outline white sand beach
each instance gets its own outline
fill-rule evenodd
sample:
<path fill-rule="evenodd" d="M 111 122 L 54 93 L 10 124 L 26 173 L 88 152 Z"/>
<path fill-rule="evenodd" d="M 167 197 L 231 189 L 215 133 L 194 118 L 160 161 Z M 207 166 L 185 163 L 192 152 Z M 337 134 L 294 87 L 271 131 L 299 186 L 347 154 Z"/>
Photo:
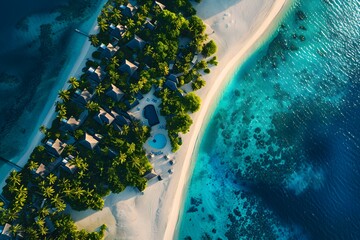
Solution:
<path fill-rule="evenodd" d="M 183 145 L 177 153 L 170 155 L 170 159 L 174 159 L 176 163 L 170 166 L 161 156 L 168 154 L 169 145 L 163 150 L 163 154 L 152 159 L 155 170 L 162 176 L 163 181 L 151 180 L 147 189 L 142 194 L 128 187 L 122 194 L 112 194 L 106 198 L 104 210 L 96 212 L 92 211 L 72 212 L 72 216 L 77 222 L 78 227 L 93 231 L 104 223 L 108 226 L 107 239 L 139 239 L 143 240 L 152 239 L 173 239 L 177 223 L 183 202 L 185 188 L 189 180 L 194 161 L 192 161 L 198 138 L 207 122 L 224 88 L 228 83 L 231 76 L 236 70 L 241 62 L 267 39 L 279 22 L 281 18 L 291 4 L 291 0 L 203 0 L 196 7 L 199 16 L 205 21 L 210 39 L 214 39 L 218 46 L 218 57 L 219 65 L 211 68 L 211 74 L 204 76 L 207 83 L 206 87 L 197 92 L 202 99 L 202 106 L 200 111 L 192 115 L 194 123 L 191 128 L 189 133 L 183 136 Z M 172 170 L 172 174 L 167 173 L 168 168 Z"/>
<path fill-rule="evenodd" d="M 68 88 L 68 79 L 73 76 L 78 77 L 82 74 L 82 68 L 84 67 L 87 60 L 95 49 L 90 43 L 87 37 L 77 34 L 74 30 L 74 36 L 70 43 L 71 47 L 68 54 L 70 56 L 64 64 L 57 78 L 57 84 L 51 89 L 51 93 L 43 104 L 43 108 L 38 117 L 36 126 L 39 126 L 34 129 L 30 136 L 28 141 L 24 146 L 22 152 L 10 160 L 20 166 L 24 166 L 29 158 L 31 153 L 35 147 L 39 145 L 44 135 L 39 131 L 39 127 L 42 125 L 50 127 L 53 120 L 56 116 L 55 111 L 55 103 L 59 90 Z M 94 14 L 87 19 L 79 28 L 81 30 L 89 34 L 93 34 L 98 31 L 97 18 L 100 12 L 107 0 L 102 0 L 99 4 Z M 46 21 L 50 22 L 53 16 L 51 15 L 48 20 L 43 18 L 41 22 L 36 22 L 36 20 L 41 19 L 36 15 L 30 19 L 34 25 L 39 26 Z M 21 117 L 20 122 L 24 122 L 33 121 L 33 119 L 29 119 L 29 117 L 34 115 L 24 113 Z M 33 36 L 38 36 L 38 29 L 34 27 L 29 30 L 30 34 L 29 38 L 37 38 Z M 3 172 L 10 172 L 11 166 L 5 165 L 0 170 Z M 5 184 L 5 177 L 0 177 L 0 190 Z M 54 27 L 61 31 L 63 23 L 60 23 Z M 38 90 L 42 92 L 42 89 Z"/>

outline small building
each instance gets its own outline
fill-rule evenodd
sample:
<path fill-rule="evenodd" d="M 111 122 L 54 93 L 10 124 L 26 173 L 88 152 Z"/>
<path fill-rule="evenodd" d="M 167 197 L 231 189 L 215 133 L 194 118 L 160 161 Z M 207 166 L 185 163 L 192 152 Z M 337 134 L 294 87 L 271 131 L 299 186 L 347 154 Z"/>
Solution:
<path fill-rule="evenodd" d="M 151 19 L 147 19 L 145 22 L 144 27 L 150 30 L 151 31 L 153 31 L 155 29 L 155 25 L 149 20 Z"/>
<path fill-rule="evenodd" d="M 121 5 L 120 7 L 121 13 L 122 11 L 123 16 L 130 18 L 131 18 L 135 15 L 137 8 L 138 7 L 134 6 L 130 3 L 129 3 L 125 6 L 126 5 Z"/>
<path fill-rule="evenodd" d="M 66 157 L 62 160 L 62 168 L 67 172 L 71 174 L 73 174 L 77 171 L 77 167 L 71 163 L 70 162 L 70 161 L 75 158 L 71 155 L 70 155 Z"/>
<path fill-rule="evenodd" d="M 164 84 L 164 86 L 173 91 L 176 91 L 177 89 L 177 84 L 173 81 L 169 80 L 166 80 Z"/>
<path fill-rule="evenodd" d="M 76 102 L 82 105 L 85 105 L 92 99 L 93 95 L 85 88 L 83 91 L 79 90 L 79 89 L 75 91 L 74 100 Z"/>
<path fill-rule="evenodd" d="M 73 116 L 68 119 L 62 119 L 61 121 L 61 125 L 60 130 L 65 131 L 72 131 L 72 132 L 79 128 L 84 122 L 86 119 L 88 115 L 88 110 L 84 110 L 80 115 L 78 119 L 77 119 L 74 117 Z"/>
<path fill-rule="evenodd" d="M 100 107 L 98 114 L 94 116 L 94 120 L 100 124 L 103 125 L 109 125 L 114 121 L 114 117 L 103 109 L 101 108 Z"/>
<path fill-rule="evenodd" d="M 135 51 L 136 50 L 141 50 L 145 47 L 146 43 L 146 42 L 136 35 L 135 34 L 134 38 L 127 43 L 126 46 Z"/>
<path fill-rule="evenodd" d="M 12 235 L 10 230 L 11 226 L 11 225 L 7 223 L 4 226 L 0 226 L 0 239 L 12 239 Z"/>
<path fill-rule="evenodd" d="M 116 52 L 120 49 L 119 46 L 114 46 L 110 43 L 107 45 L 106 45 L 102 43 L 98 49 L 98 50 L 101 54 L 100 57 L 103 58 L 110 58 L 114 56 Z"/>
<path fill-rule="evenodd" d="M 166 6 L 163 4 L 157 1 L 154 1 L 153 7 L 157 7 L 161 10 L 163 10 L 161 11 L 165 10 Z"/>
<path fill-rule="evenodd" d="M 172 81 L 178 85 L 179 83 L 177 76 L 175 74 L 171 74 L 166 78 L 171 81 Z"/>
<path fill-rule="evenodd" d="M 125 125 L 130 125 L 131 121 L 121 114 L 116 113 L 118 112 L 112 111 L 111 110 L 111 114 L 115 117 L 115 120 L 116 124 L 120 126 L 121 127 Z"/>
<path fill-rule="evenodd" d="M 118 102 L 124 97 L 124 93 L 117 87 L 113 84 L 111 84 L 111 86 L 106 93 L 107 96 L 111 97 L 114 101 Z"/>
<path fill-rule="evenodd" d="M 156 112 L 155 106 L 151 104 L 145 106 L 143 110 L 144 117 L 148 120 L 148 122 L 151 127 L 160 123 L 159 119 Z"/>
<path fill-rule="evenodd" d="M 58 157 L 59 156 L 60 156 L 63 151 L 67 145 L 68 144 L 64 143 L 58 139 L 54 140 L 50 139 L 46 141 L 45 146 L 45 147 L 50 154 Z"/>
<path fill-rule="evenodd" d="M 95 85 L 98 85 L 102 81 L 104 77 L 104 73 L 102 71 L 100 66 L 98 66 L 95 70 L 93 67 L 89 67 L 89 68 L 87 72 L 87 80 L 91 82 L 95 83 Z"/>
<path fill-rule="evenodd" d="M 85 133 L 84 139 L 79 142 L 82 145 L 90 150 L 94 150 L 98 145 L 99 142 L 91 135 L 87 133 Z"/>
<path fill-rule="evenodd" d="M 46 168 L 46 166 L 42 163 L 41 163 L 35 172 L 35 173 L 43 178 L 45 178 L 49 173 L 49 172 Z"/>
<path fill-rule="evenodd" d="M 125 62 L 119 67 L 119 71 L 120 71 L 124 73 L 126 73 L 130 76 L 131 76 L 135 73 L 138 68 L 135 64 L 127 60 L 125 60 Z"/>
<path fill-rule="evenodd" d="M 110 24 L 109 29 L 111 38 L 112 37 L 114 37 L 118 39 L 124 38 L 123 37 L 126 31 L 126 27 L 122 25 L 118 24 L 116 27 L 114 24 Z"/>

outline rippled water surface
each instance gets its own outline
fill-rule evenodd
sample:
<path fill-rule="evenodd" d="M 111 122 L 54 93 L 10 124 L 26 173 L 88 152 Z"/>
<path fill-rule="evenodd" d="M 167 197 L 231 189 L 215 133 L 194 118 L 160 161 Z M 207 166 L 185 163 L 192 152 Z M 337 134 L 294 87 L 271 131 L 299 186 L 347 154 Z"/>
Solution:
<path fill-rule="evenodd" d="M 211 119 L 203 136 L 178 229 L 178 239 L 360 239 L 360 104 L 360 2 L 356 0 L 343 1 L 337 0 L 299 0 L 292 8 L 275 34 L 234 76 L 222 97 Z"/>

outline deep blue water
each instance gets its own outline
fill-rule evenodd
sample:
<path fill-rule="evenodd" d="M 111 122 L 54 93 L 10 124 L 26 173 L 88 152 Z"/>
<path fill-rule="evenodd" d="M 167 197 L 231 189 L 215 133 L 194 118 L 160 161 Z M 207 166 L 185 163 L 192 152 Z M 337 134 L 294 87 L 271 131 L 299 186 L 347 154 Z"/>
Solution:
<path fill-rule="evenodd" d="M 202 138 L 193 174 L 188 189 L 181 218 L 178 225 L 178 239 L 360 239 L 360 43 L 360 2 L 356 0 L 343 1 L 339 0 L 298 0 L 271 38 L 235 74 L 222 96 Z"/>
<path fill-rule="evenodd" d="M 59 74 L 69 63 L 71 49 L 69 44 L 82 36 L 75 36 L 74 29 L 84 22 L 90 14 L 94 14 L 99 0 L 89 0 L 88 5 L 88 11 L 79 18 L 79 12 L 76 12 L 75 17 L 64 20 L 56 20 L 53 14 L 58 13 L 60 7 L 68 6 L 69 0 L 50 1 L 46 0 L 18 0 L 16 1 L 1 1 L 0 14 L 0 98 L 0 156 L 8 159 L 12 159 L 25 149 L 31 135 L 38 126 L 39 115 L 43 110 L 49 95 L 59 81 L 65 83 L 65 79 L 58 79 Z M 52 28 L 51 32 L 41 41 L 40 36 L 40 24 L 50 24 Z M 72 4 L 86 1 L 84 0 L 70 0 Z"/>

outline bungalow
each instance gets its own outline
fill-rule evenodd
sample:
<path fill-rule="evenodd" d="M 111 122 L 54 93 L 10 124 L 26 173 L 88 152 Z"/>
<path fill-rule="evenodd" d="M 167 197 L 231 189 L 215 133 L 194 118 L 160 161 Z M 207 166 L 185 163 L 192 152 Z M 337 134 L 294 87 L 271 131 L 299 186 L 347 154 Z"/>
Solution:
<path fill-rule="evenodd" d="M 85 105 L 92 99 L 93 95 L 85 88 L 83 91 L 79 90 L 79 89 L 75 91 L 74 101 L 80 104 Z"/>
<path fill-rule="evenodd" d="M 80 115 L 78 119 L 74 118 L 73 116 L 66 120 L 67 119 L 62 119 L 61 121 L 61 125 L 60 130 L 65 131 L 74 131 L 80 127 L 86 119 L 88 115 L 88 110 L 84 110 Z"/>
<path fill-rule="evenodd" d="M 124 72 L 122 73 L 126 73 L 130 76 L 132 76 L 138 68 L 135 64 L 127 60 L 125 60 L 125 62 L 119 67 L 119 71 Z"/>
<path fill-rule="evenodd" d="M 68 155 L 70 156 L 64 158 L 62 161 L 62 169 L 63 169 L 68 172 L 68 173 L 73 174 L 76 172 L 77 168 L 75 165 L 69 162 L 70 161 L 75 158 L 71 155 Z"/>
<path fill-rule="evenodd" d="M 130 18 L 134 16 L 136 12 L 137 8 L 138 7 L 134 6 L 130 3 L 129 3 L 125 6 L 126 5 L 121 5 L 120 8 L 122 12 L 123 16 Z"/>
<path fill-rule="evenodd" d="M 41 163 L 35 172 L 35 173 L 43 178 L 45 178 L 49 173 L 49 172 L 46 168 L 46 166 L 42 163 Z"/>
<path fill-rule="evenodd" d="M 49 153 L 50 154 L 58 157 L 59 156 L 60 156 L 64 149 L 67 145 L 68 144 L 64 143 L 58 139 L 54 140 L 50 139 L 46 141 L 45 146 L 45 147 Z"/>
<path fill-rule="evenodd" d="M 138 50 L 138 49 L 142 50 L 145 47 L 146 43 L 145 41 L 136 35 L 135 34 L 134 38 L 127 43 L 126 46 L 133 50 Z"/>
<path fill-rule="evenodd" d="M 177 76 L 175 74 L 171 74 L 166 78 L 171 81 L 172 81 L 178 85 L 179 83 Z"/>
<path fill-rule="evenodd" d="M 153 7 L 159 7 L 161 11 L 162 9 L 162 11 L 165 10 L 166 6 L 163 4 L 157 1 L 154 1 Z"/>
<path fill-rule="evenodd" d="M 7 223 L 5 225 L 0 227 L 0 239 L 12 239 L 12 238 L 11 229 L 10 231 L 11 225 Z"/>
<path fill-rule="evenodd" d="M 111 97 L 114 101 L 118 102 L 124 97 L 124 93 L 118 88 L 115 85 L 111 84 L 111 86 L 107 92 L 106 93 L 107 96 Z"/>
<path fill-rule="evenodd" d="M 94 120 L 97 122 L 101 125 L 109 125 L 114 121 L 114 117 L 103 109 L 101 107 L 98 114 L 94 116 Z"/>
<path fill-rule="evenodd" d="M 104 73 L 102 71 L 100 66 L 98 66 L 95 70 L 93 67 L 89 67 L 88 71 L 87 72 L 87 80 L 91 82 L 94 82 L 96 86 L 97 85 L 102 81 L 104 77 Z"/>
<path fill-rule="evenodd" d="M 176 91 L 177 89 L 177 84 L 173 81 L 169 80 L 166 80 L 164 84 L 164 86 L 173 91 Z"/>
<path fill-rule="evenodd" d="M 150 30 L 151 31 L 153 31 L 155 29 L 155 25 L 149 20 L 151 19 L 146 19 L 144 26 L 146 28 Z"/>
<path fill-rule="evenodd" d="M 102 43 L 98 49 L 98 50 L 101 54 L 101 58 L 110 58 L 120 49 L 119 46 L 114 47 L 110 42 L 108 45 L 106 45 Z"/>
<path fill-rule="evenodd" d="M 90 150 L 94 150 L 98 145 L 99 142 L 94 137 L 87 133 L 85 133 L 84 139 L 79 142 L 82 145 Z"/>
<path fill-rule="evenodd" d="M 114 116 L 116 124 L 117 124 L 121 127 L 125 125 L 130 125 L 131 121 L 124 116 L 114 111 L 111 111 L 111 114 Z"/>
<path fill-rule="evenodd" d="M 126 27 L 122 25 L 118 24 L 116 27 L 114 24 L 110 24 L 109 28 L 110 34 L 110 36 L 118 39 L 121 39 L 124 35 L 126 31 Z"/>

